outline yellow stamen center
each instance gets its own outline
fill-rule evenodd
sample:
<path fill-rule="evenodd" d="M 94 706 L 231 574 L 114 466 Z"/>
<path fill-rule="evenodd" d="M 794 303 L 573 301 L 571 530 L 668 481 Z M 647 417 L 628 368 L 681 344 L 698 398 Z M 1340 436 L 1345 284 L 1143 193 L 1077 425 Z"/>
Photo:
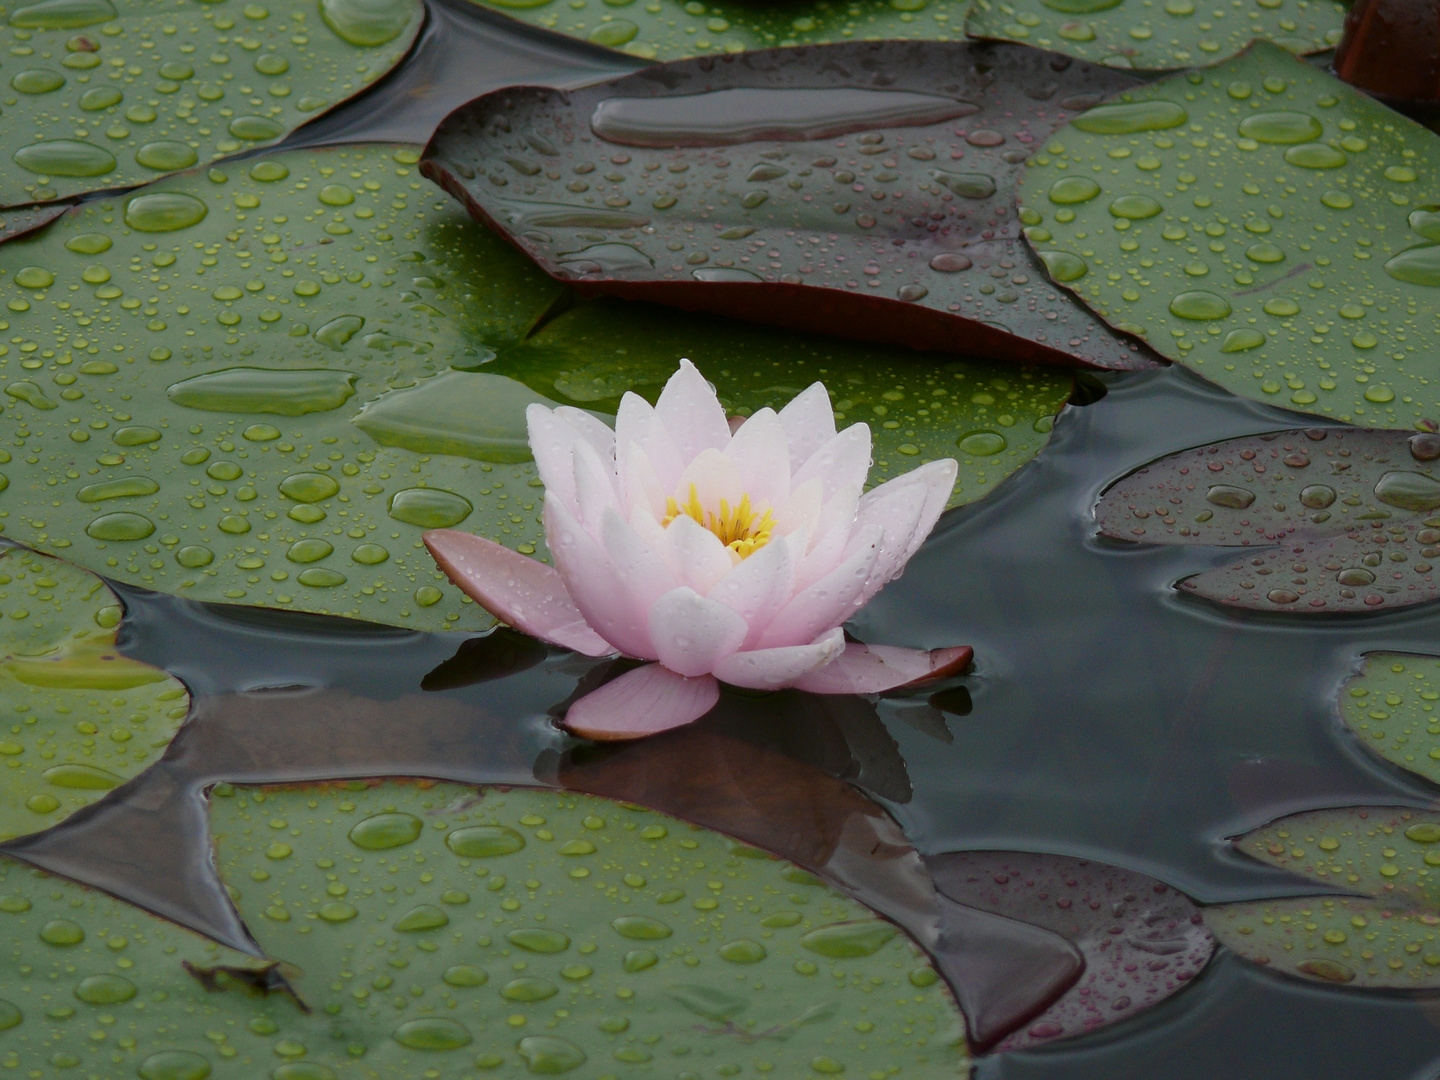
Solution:
<path fill-rule="evenodd" d="M 738 505 L 732 510 L 727 501 L 721 499 L 719 513 L 704 510 L 699 500 L 695 484 L 691 483 L 688 501 L 681 505 L 674 497 L 667 498 L 667 513 L 661 525 L 668 526 L 683 513 L 716 535 L 725 546 L 743 559 L 770 542 L 775 525 L 773 514 L 768 508 L 761 514 L 752 509 L 748 494 L 743 495 Z"/>

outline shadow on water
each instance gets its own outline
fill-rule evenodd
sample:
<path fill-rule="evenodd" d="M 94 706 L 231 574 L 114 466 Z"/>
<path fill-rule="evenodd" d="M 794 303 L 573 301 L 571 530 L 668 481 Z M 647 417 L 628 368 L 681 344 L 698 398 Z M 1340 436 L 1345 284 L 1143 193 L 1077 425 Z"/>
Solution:
<path fill-rule="evenodd" d="M 1080 855 L 1144 871 L 1208 902 L 1297 894 L 1315 887 L 1231 853 L 1224 838 L 1301 808 L 1362 803 L 1432 806 L 1432 790 L 1363 752 L 1334 716 L 1336 688 L 1366 650 L 1436 651 L 1440 613 L 1433 607 L 1358 617 L 1237 616 L 1175 595 L 1172 582 L 1228 557 L 1218 549 L 1146 547 L 1096 539 L 1091 507 L 1104 486 L 1158 454 L 1237 435 L 1295 426 L 1294 416 L 1229 397 L 1177 369 L 1111 379 L 1107 396 L 1065 413 L 1043 455 L 979 505 L 950 514 L 904 576 L 861 613 L 853 627 L 860 639 L 915 646 L 973 643 L 977 670 L 937 692 L 883 700 L 727 692 L 713 714 L 691 727 L 638 743 L 601 747 L 570 738 L 553 723 L 570 698 L 614 673 L 614 664 L 555 651 L 505 629 L 469 637 L 424 634 L 337 619 L 190 602 L 117 585 L 128 607 L 120 647 L 183 678 L 195 696 L 191 719 L 158 765 L 60 827 L 6 847 L 29 862 L 103 888 L 240 948 L 254 947 L 214 876 L 209 857 L 203 792 L 213 783 L 418 775 L 479 784 L 548 784 L 653 806 L 733 835 L 812 869 L 897 921 L 934 952 L 984 1041 L 1074 981 L 1073 948 L 1050 933 L 939 898 L 919 854 L 987 847 Z M 994 1079 L 1211 1076 L 1220 1066 L 1240 1077 L 1343 1076 L 1383 1046 L 1399 1080 L 1440 1054 L 1439 1008 L 1419 999 L 1314 988 L 1262 972 L 1222 952 L 1202 979 L 1166 1004 L 1101 1034 L 989 1060 L 980 1075 Z"/>

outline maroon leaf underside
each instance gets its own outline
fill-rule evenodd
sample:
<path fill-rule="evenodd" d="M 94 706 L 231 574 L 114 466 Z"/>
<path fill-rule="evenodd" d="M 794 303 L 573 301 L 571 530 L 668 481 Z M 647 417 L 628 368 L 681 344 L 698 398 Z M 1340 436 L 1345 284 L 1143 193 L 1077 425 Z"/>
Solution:
<path fill-rule="evenodd" d="M 1086 967 L 1076 982 L 1049 1007 L 997 1044 L 996 1051 L 1016 1050 L 1091 1031 L 1148 1009 L 1185 988 L 1209 960 L 1215 943 L 1197 907 L 1189 898 L 1149 876 L 1103 864 L 1061 856 L 1002 852 L 960 852 L 926 858 L 939 892 L 963 905 L 1005 915 L 1048 930 L 1078 945 Z"/>
<path fill-rule="evenodd" d="M 1440 489 L 1440 435 L 1376 429 L 1319 428 L 1237 438 L 1167 456 L 1122 479 L 1103 495 L 1095 513 L 1103 535 L 1138 542 L 1251 548 L 1243 557 L 1180 582 L 1179 588 L 1228 606 L 1324 614 L 1390 609 L 1440 598 L 1432 561 L 1440 558 Z"/>
<path fill-rule="evenodd" d="M 512 88 L 482 96 L 446 117 L 425 151 L 421 171 L 461 201 L 475 218 L 506 235 L 550 274 L 582 292 L 653 301 L 820 333 L 1021 361 L 1041 361 L 1119 370 L 1150 368 L 1164 363 L 1145 346 L 1111 329 L 1049 278 L 1020 236 L 1014 193 L 1029 153 L 1080 111 L 1135 83 L 1133 76 L 1023 46 L 976 43 L 870 42 L 773 50 L 676 62 L 580 90 Z M 854 108 L 848 121 L 726 143 L 746 116 L 675 126 L 701 111 L 692 100 L 667 106 L 664 99 L 736 90 L 762 91 L 755 115 L 795 115 L 813 107 L 782 95 L 799 92 L 927 95 L 931 105 L 910 116 L 911 125 L 884 124 Z M 602 102 L 609 117 L 607 142 L 594 132 L 591 121 Z M 645 134 L 624 118 L 668 116 Z"/>

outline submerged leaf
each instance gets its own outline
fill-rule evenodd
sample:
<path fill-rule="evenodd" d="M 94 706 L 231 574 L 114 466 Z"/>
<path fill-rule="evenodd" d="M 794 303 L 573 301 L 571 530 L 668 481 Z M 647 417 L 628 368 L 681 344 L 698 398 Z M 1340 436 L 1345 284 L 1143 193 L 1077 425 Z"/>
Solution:
<path fill-rule="evenodd" d="M 1440 657 L 1379 653 L 1365 655 L 1361 672 L 1347 681 L 1340 695 L 1340 718 L 1357 736 L 1362 746 L 1407 770 L 1420 775 L 1434 783 L 1440 783 L 1440 717 L 1436 716 L 1436 702 L 1440 700 Z"/>
<path fill-rule="evenodd" d="M 728 838 L 650 811 L 593 797 L 533 789 L 482 792 L 455 784 L 364 782 L 325 788 L 227 789 L 211 801 L 218 867 L 258 943 L 287 970 L 296 994 L 363 1051 L 363 1063 L 373 1076 L 417 1076 L 421 1063 L 467 1065 L 528 1067 L 531 1072 L 562 1072 L 588 1061 L 624 1072 L 681 1048 L 697 1051 L 713 1067 L 759 1058 L 784 1075 L 900 1068 L 918 1075 L 952 1075 L 966 1063 L 963 1024 L 947 991 L 916 946 L 860 906 L 784 861 L 743 857 Z M 888 930 L 887 939 L 862 955 L 807 949 L 807 934 L 839 925 Z M 307 1061 L 344 1061 L 345 1042 L 309 1043 Z M 820 971 L 840 954 L 851 977 L 840 983 Z M 490 839 L 501 830 L 512 842 L 497 847 Z M 400 817 L 414 827 L 397 833 Z"/>
<path fill-rule="evenodd" d="M 926 861 L 941 893 L 961 903 L 1045 928 L 1074 943 L 1085 956 L 1084 974 L 1058 998 L 995 1047 L 1000 1051 L 1018 1049 L 1092 1031 L 1153 1006 L 1185 988 L 1208 962 L 1214 945 L 1196 906 L 1189 898 L 1150 877 L 1129 870 L 1062 856 L 1000 852 L 962 852 L 928 857 Z"/>
<path fill-rule="evenodd" d="M 1045 279 L 1040 263 L 1024 249 L 1012 199 L 1025 157 L 1079 111 L 1131 83 L 1129 77 L 1031 49 L 963 44 L 856 43 L 683 62 L 572 91 L 523 88 L 495 91 L 450 114 L 430 142 L 421 168 L 487 223 L 507 233 L 549 273 L 586 291 L 648 300 L 829 334 L 998 357 L 1130 369 L 1154 366 L 1152 354 L 1106 328 Z M 872 71 L 893 72 L 878 83 Z"/>
<path fill-rule="evenodd" d="M 1286 817 L 1237 841 L 1238 849 L 1264 862 L 1297 873 L 1351 896 L 1320 896 L 1224 905 L 1205 909 L 1205 919 L 1220 941 L 1251 961 L 1312 981 L 1366 988 L 1433 989 L 1440 986 L 1440 891 L 1433 868 L 1440 865 L 1440 817 L 1419 810 L 1377 807 L 1323 810 Z"/>
<path fill-rule="evenodd" d="M 15 547 L 0 549 L 0 603 L 8 616 L 0 626 L 0 709 L 8 720 L 0 734 L 0 752 L 7 767 L 0 773 L 0 839 L 8 840 L 52 827 L 157 762 L 187 715 L 189 697 L 183 685 L 160 669 L 119 655 L 114 636 L 122 615 L 118 600 L 97 576 L 72 565 Z"/>
<path fill-rule="evenodd" d="M 1034 159 L 1021 184 L 1022 216 L 1034 247 L 1082 258 L 1090 272 L 1065 284 L 1112 326 L 1142 336 L 1151 346 L 1235 393 L 1368 426 L 1410 428 L 1440 412 L 1434 386 L 1440 375 L 1440 323 L 1429 316 L 1440 294 L 1440 248 L 1433 206 L 1440 137 L 1276 47 L 1261 43 L 1221 65 L 1136 88 L 1076 119 Z"/>
<path fill-rule="evenodd" d="M 1211 15 L 1193 0 L 1165 0 L 1163 6 L 1142 0 L 975 0 L 964 27 L 971 36 L 1016 41 L 1124 69 L 1159 70 L 1208 65 L 1244 49 L 1255 39 L 1269 40 L 1293 54 L 1317 53 L 1339 43 L 1348 5 L 1334 0 L 1251 0 Z"/>
<path fill-rule="evenodd" d="M 86 191 L 130 185 L 251 147 L 273 143 L 326 109 L 355 94 L 401 62 L 425 17 L 419 0 L 322 0 L 275 0 L 231 8 L 196 0 L 157 5 L 147 0 L 48 0 L 10 9 L 9 22 L 23 47 L 4 73 L 12 92 L 5 101 L 7 131 L 13 136 L 0 156 L 0 206 L 52 199 Z"/>
<path fill-rule="evenodd" d="M 1242 437 L 1169 455 L 1122 479 L 1105 493 L 1095 511 L 1103 535 L 1147 543 L 1251 548 L 1243 559 L 1183 580 L 1178 587 L 1229 606 L 1314 613 L 1352 612 L 1406 606 L 1440 597 L 1432 561 L 1440 555 L 1440 435 L 1364 429 L 1319 428 Z"/>

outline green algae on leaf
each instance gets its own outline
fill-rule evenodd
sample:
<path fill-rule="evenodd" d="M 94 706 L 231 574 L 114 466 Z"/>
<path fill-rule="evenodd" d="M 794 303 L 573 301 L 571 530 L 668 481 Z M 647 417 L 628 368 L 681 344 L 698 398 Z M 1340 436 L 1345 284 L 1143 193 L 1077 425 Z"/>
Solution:
<path fill-rule="evenodd" d="M 936 356 L 921 357 L 909 350 L 823 338 L 604 298 L 584 304 L 552 320 L 528 340 L 503 352 L 486 370 L 520 381 L 545 399 L 612 414 L 624 392 L 633 391 L 653 402 L 674 369 L 676 357 L 688 356 L 712 382 L 729 413 L 747 415 L 763 407 L 780 408 L 817 378 L 827 384 L 838 425 L 866 421 L 872 430 L 874 462 L 867 481 L 873 486 L 931 460 L 953 456 L 961 467 L 950 505 L 973 502 L 1030 459 L 1047 443 L 1054 416 L 1070 393 L 1072 380 L 1064 370 Z"/>
<path fill-rule="evenodd" d="M 1440 290 L 1431 204 L 1440 203 L 1440 138 L 1272 44 L 1260 43 L 1219 66 L 1163 79 L 1082 115 L 1038 152 L 1021 183 L 1021 217 L 1037 250 L 1062 250 L 1086 262 L 1089 272 L 1065 284 L 1113 326 L 1141 336 L 1156 350 L 1239 395 L 1367 426 L 1410 428 L 1439 414 L 1440 324 L 1431 316 Z M 1101 190 L 1084 204 L 1057 203 L 1054 188 L 1084 177 Z M 1143 219 L 1126 217 L 1115 206 L 1137 195 L 1161 204 L 1162 212 Z"/>
<path fill-rule="evenodd" d="M 10 59 L 3 74 L 10 91 L 4 99 L 7 130 L 15 137 L 0 156 L 0 206 L 47 200 L 102 188 L 121 187 L 278 139 L 326 109 L 359 92 L 402 60 L 423 21 L 420 0 L 281 0 L 244 4 L 182 0 L 162 5 L 146 0 L 50 0 L 9 9 Z"/>
<path fill-rule="evenodd" d="M 1319 896 L 1223 905 L 1204 909 L 1205 921 L 1220 941 L 1249 960 L 1312 981 L 1364 988 L 1429 989 L 1440 987 L 1440 863 L 1440 816 L 1414 809 L 1373 807 L 1323 810 L 1283 818 L 1236 841 L 1239 850 L 1266 863 L 1302 875 L 1350 896 Z"/>
<path fill-rule="evenodd" d="M 187 715 L 189 698 L 182 684 L 161 670 L 118 654 L 114 636 L 122 615 L 118 600 L 97 576 L 65 562 L 11 546 L 0 550 L 0 609 L 6 617 L 0 627 L 0 782 L 0 840 L 8 840 L 53 826 L 135 776 L 159 759 Z"/>
<path fill-rule="evenodd" d="M 727 1076 L 733 1066 L 790 1076 L 813 1071 L 861 1076 L 899 1066 L 902 1075 L 953 1076 L 966 1064 L 963 1022 L 946 988 L 914 944 L 859 905 L 782 860 L 740 856 L 729 838 L 651 811 L 599 798 L 534 789 L 480 792 L 460 785 L 386 781 L 317 787 L 219 789 L 210 803 L 217 866 L 258 944 L 289 973 L 295 991 L 339 1038 L 308 1044 L 306 1061 L 324 1065 L 353 1057 L 365 1076 L 412 1076 L 424 1065 L 493 1068 L 504 1076 L 564 1072 L 587 1062 L 598 1074 L 629 1075 L 651 1060 L 693 1056 Z M 405 816 L 417 826 L 383 848 L 355 841 L 369 822 Z M 807 947 L 817 930 L 866 934 L 864 950 Z M 471 844 L 480 831 L 523 842 Z"/>
<path fill-rule="evenodd" d="M 430 140 L 421 170 L 462 201 L 477 219 L 505 233 L 549 273 L 585 295 L 600 293 L 844 337 L 1010 360 L 1127 369 L 1154 367 L 1156 356 L 1108 327 L 1046 278 L 1042 265 L 1024 246 L 1014 208 L 1014 190 L 1027 155 L 1080 110 L 1134 82 L 1129 76 L 1033 49 L 965 43 L 859 42 L 680 62 L 571 91 L 513 87 L 484 95 L 448 116 Z M 877 85 L 873 71 L 894 72 Z"/>
<path fill-rule="evenodd" d="M 1440 558 L 1440 481 L 1433 463 L 1440 458 L 1440 434 L 1333 427 L 1245 436 L 1168 455 L 1132 473 L 1106 491 L 1095 510 L 1102 534 L 1131 542 L 1246 548 L 1244 557 L 1181 581 L 1178 588 L 1232 607 L 1320 614 L 1391 609 L 1440 598 L 1432 560 Z"/>
<path fill-rule="evenodd" d="M 441 506 L 449 520 L 526 551 L 541 542 L 535 470 L 513 452 L 454 456 L 451 447 L 377 435 L 364 418 L 378 411 L 421 427 L 436 415 L 425 388 L 472 380 L 491 386 L 496 376 L 469 371 L 524 334 L 563 292 L 423 182 L 415 171 L 416 151 L 391 145 L 287 153 L 165 179 L 130 195 L 89 202 L 31 236 L 0 244 L 0 380 L 5 445 L 0 450 L 0 520 L 6 537 L 51 550 L 113 578 L 198 599 L 268 604 L 430 629 L 489 625 L 436 570 L 419 540 Z M 486 405 L 499 425 L 523 424 L 523 412 L 498 401 Z"/>
<path fill-rule="evenodd" d="M 1309 54 L 1333 48 L 1340 40 L 1348 4 L 1330 0 L 1251 0 L 1208 8 L 1195 0 L 1166 0 L 1162 5 L 1151 0 L 974 0 L 965 27 L 970 36 L 1020 42 L 1125 69 L 1164 70 L 1211 64 L 1244 50 L 1254 39 L 1268 40 L 1294 54 Z"/>
<path fill-rule="evenodd" d="M 1440 702 L 1440 657 L 1382 653 L 1366 654 L 1360 673 L 1348 680 L 1340 693 L 1340 717 L 1367 750 L 1440 785 L 1440 717 L 1436 713 L 1436 702 Z"/>
<path fill-rule="evenodd" d="M 699 56 L 729 54 L 768 48 L 863 40 L 964 40 L 963 26 L 968 0 L 856 0 L 841 7 L 815 0 L 779 5 L 759 0 L 713 0 L 708 5 L 695 0 L 602 0 L 472 0 L 478 4 L 522 22 L 645 59 L 667 61 Z"/>

